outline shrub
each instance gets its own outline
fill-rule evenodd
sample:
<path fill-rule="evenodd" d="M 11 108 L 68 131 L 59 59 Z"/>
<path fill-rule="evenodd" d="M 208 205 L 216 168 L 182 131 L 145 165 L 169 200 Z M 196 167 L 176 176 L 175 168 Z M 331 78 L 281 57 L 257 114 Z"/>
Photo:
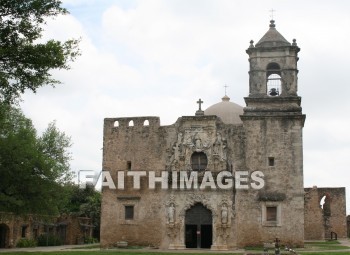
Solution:
<path fill-rule="evenodd" d="M 17 242 L 16 247 L 22 248 L 29 247 L 35 247 L 37 246 L 37 242 L 36 241 L 32 239 L 23 238 L 21 239 Z"/>
<path fill-rule="evenodd" d="M 86 244 L 90 244 L 97 243 L 98 242 L 96 238 L 90 237 L 85 237 L 84 240 L 85 245 Z"/>
<path fill-rule="evenodd" d="M 58 236 L 50 234 L 43 234 L 38 237 L 38 246 L 57 246 L 62 245 L 62 241 L 61 240 Z"/>

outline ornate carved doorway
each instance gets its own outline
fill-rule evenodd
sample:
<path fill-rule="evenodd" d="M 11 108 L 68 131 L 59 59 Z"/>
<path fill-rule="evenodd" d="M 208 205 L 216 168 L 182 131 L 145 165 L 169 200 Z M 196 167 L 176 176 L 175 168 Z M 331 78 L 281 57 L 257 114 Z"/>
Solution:
<path fill-rule="evenodd" d="M 186 211 L 185 220 L 185 240 L 186 248 L 210 248 L 212 244 L 212 212 L 201 204 L 202 203 L 197 203 Z"/>

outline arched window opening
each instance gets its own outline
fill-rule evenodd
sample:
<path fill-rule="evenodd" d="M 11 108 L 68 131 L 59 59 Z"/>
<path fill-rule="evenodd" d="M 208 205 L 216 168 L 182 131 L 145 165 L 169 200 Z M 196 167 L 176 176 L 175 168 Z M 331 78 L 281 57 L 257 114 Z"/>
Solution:
<path fill-rule="evenodd" d="M 277 74 L 272 74 L 268 76 L 267 81 L 267 94 L 270 96 L 279 96 L 281 92 L 281 76 Z"/>
<path fill-rule="evenodd" d="M 208 162 L 206 154 L 202 152 L 194 152 L 191 157 L 191 160 L 192 170 L 197 171 L 204 171 L 206 169 Z"/>
<path fill-rule="evenodd" d="M 128 126 L 130 127 L 134 126 L 134 124 L 133 120 L 130 120 Z"/>
<path fill-rule="evenodd" d="M 114 123 L 114 127 L 119 127 L 119 121 L 115 121 Z"/>
<path fill-rule="evenodd" d="M 282 90 L 281 81 L 281 75 L 280 66 L 276 63 L 269 63 L 267 67 L 267 95 L 272 96 L 278 96 L 281 94 Z"/>
<path fill-rule="evenodd" d="M 149 121 L 147 120 L 145 120 L 143 125 L 145 126 L 149 126 Z"/>
<path fill-rule="evenodd" d="M 326 216 L 331 216 L 331 213 L 330 198 L 329 194 L 325 194 L 321 199 L 320 202 L 320 206 L 323 211 L 323 215 Z"/>
<path fill-rule="evenodd" d="M 267 67 L 268 72 L 269 71 L 274 71 L 272 70 L 276 71 L 280 71 L 280 67 L 279 64 L 272 62 L 273 63 L 269 63 Z"/>

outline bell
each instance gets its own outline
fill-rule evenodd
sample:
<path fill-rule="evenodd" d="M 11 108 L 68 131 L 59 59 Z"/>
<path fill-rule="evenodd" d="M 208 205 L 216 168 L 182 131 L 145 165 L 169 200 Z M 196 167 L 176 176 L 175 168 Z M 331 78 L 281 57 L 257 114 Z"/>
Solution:
<path fill-rule="evenodd" d="M 276 88 L 271 88 L 270 92 L 269 90 L 269 95 L 272 96 L 277 96 L 278 94 L 278 90 L 277 92 Z"/>

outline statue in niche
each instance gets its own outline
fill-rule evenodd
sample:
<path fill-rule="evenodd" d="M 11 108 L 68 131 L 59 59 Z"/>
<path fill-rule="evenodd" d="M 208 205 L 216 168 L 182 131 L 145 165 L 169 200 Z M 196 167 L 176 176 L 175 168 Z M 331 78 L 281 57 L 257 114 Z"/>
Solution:
<path fill-rule="evenodd" d="M 213 146 L 213 155 L 218 155 L 219 154 L 219 150 L 220 148 L 219 143 L 218 145 L 216 141 Z"/>
<path fill-rule="evenodd" d="M 192 139 L 191 135 L 190 137 L 189 135 L 186 141 L 186 145 L 189 147 L 193 147 L 194 145 Z"/>
<path fill-rule="evenodd" d="M 228 222 L 228 209 L 226 204 L 223 204 L 221 208 L 221 223 L 223 224 L 227 224 Z"/>
<path fill-rule="evenodd" d="M 172 149 L 173 157 L 176 160 L 178 160 L 182 153 L 182 146 L 183 148 L 182 141 L 182 133 L 179 133 L 178 136 L 177 140 L 173 145 Z"/>
<path fill-rule="evenodd" d="M 219 133 L 217 133 L 217 137 L 214 144 L 213 145 L 213 153 L 214 155 L 218 155 L 220 154 L 222 142 L 221 141 L 221 134 Z"/>
<path fill-rule="evenodd" d="M 179 133 L 178 136 L 177 144 L 178 150 L 179 155 L 182 156 L 183 154 L 183 142 L 182 144 L 183 137 L 182 133 Z"/>
<path fill-rule="evenodd" d="M 225 142 L 222 146 L 222 153 L 221 157 L 224 162 L 227 158 L 226 156 L 227 152 L 226 154 L 227 148 L 226 144 Z"/>
<path fill-rule="evenodd" d="M 176 143 L 174 143 L 172 147 L 171 153 L 172 153 L 171 159 L 172 158 L 173 159 L 177 159 L 178 157 L 178 147 Z"/>
<path fill-rule="evenodd" d="M 168 208 L 168 220 L 169 224 L 171 224 L 175 223 L 175 205 L 172 203 L 171 203 Z"/>
<path fill-rule="evenodd" d="M 196 137 L 195 142 L 195 147 L 196 151 L 203 149 L 202 148 L 202 142 L 200 138 L 198 137 Z"/>

